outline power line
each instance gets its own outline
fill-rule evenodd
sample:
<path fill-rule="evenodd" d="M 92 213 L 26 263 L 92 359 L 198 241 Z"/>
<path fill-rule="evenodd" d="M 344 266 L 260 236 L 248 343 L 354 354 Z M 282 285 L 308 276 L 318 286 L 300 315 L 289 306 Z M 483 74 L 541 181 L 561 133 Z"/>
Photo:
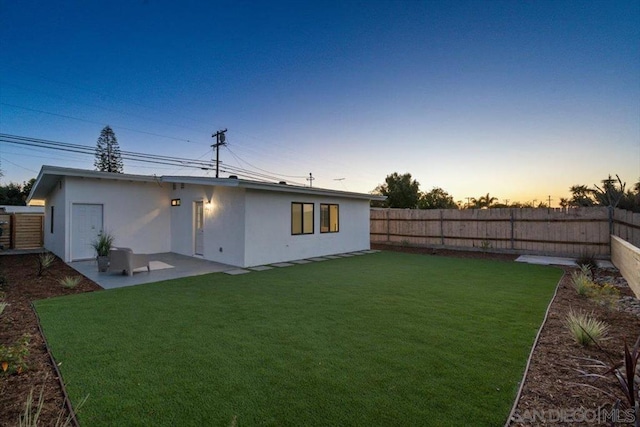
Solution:
<path fill-rule="evenodd" d="M 153 118 L 113 108 L 106 107 L 90 103 L 82 102 L 75 99 L 71 100 L 64 96 L 36 89 L 23 87 L 23 86 L 5 82 L 3 85 L 12 87 L 29 92 L 35 92 L 43 94 L 49 97 L 60 99 L 76 104 L 124 115 L 128 117 L 136 117 L 145 121 L 186 129 L 202 133 L 204 130 L 173 123 L 167 123 L 166 121 Z"/>
<path fill-rule="evenodd" d="M 88 156 L 95 156 L 95 147 L 83 145 L 41 139 L 7 134 L 0 134 L 0 142 L 3 142 L 20 146 L 31 147 L 80 154 Z M 209 161 L 205 161 L 198 159 L 191 159 L 179 157 L 159 155 L 126 151 L 121 151 L 121 156 L 123 160 L 169 166 L 205 170 L 213 170 L 214 164 Z M 238 167 L 227 165 L 219 169 L 223 172 L 243 176 L 253 180 L 272 182 L 281 180 L 278 176 L 274 176 L 268 175 Z M 293 184 L 302 185 L 297 183 Z"/>
<path fill-rule="evenodd" d="M 80 121 L 93 124 L 97 124 L 101 126 L 105 126 L 107 124 L 99 122 L 67 115 L 60 114 L 38 109 L 31 108 L 18 105 L 0 102 L 0 104 L 5 106 L 49 115 Z M 185 142 L 192 143 L 192 141 L 186 139 L 149 132 L 126 127 L 113 125 L 112 128 L 130 131 L 148 135 L 153 136 L 175 140 Z"/>
<path fill-rule="evenodd" d="M 269 174 L 274 174 L 278 175 L 282 177 L 293 178 L 299 178 L 303 179 L 307 177 L 305 176 L 301 176 L 287 175 L 277 174 L 277 173 L 265 170 L 253 165 L 245 160 L 242 159 L 238 156 L 227 146 L 226 145 L 226 149 L 239 161 L 246 164 L 251 167 L 253 168 Z"/>

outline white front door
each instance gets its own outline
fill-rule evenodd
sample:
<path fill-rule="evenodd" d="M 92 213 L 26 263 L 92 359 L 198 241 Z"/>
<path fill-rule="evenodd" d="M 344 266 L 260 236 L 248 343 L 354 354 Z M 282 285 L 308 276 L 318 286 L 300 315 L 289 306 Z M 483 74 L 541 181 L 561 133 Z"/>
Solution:
<path fill-rule="evenodd" d="M 195 202 L 194 230 L 195 231 L 194 248 L 194 254 L 203 256 L 204 252 L 204 207 L 202 201 Z"/>
<path fill-rule="evenodd" d="M 100 204 L 72 204 L 71 227 L 71 261 L 95 258 L 96 254 L 91 244 L 103 230 L 103 206 Z"/>

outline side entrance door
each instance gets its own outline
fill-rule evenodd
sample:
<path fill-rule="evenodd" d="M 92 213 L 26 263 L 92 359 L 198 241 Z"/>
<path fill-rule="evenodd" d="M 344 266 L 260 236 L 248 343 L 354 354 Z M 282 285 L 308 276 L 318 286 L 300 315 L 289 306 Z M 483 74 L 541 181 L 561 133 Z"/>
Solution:
<path fill-rule="evenodd" d="M 204 253 L 204 207 L 202 201 L 196 201 L 195 204 L 194 227 L 195 236 L 194 241 L 194 254 L 202 256 Z"/>
<path fill-rule="evenodd" d="M 91 244 L 103 230 L 103 205 L 99 204 L 72 204 L 71 227 L 71 261 L 95 258 L 96 254 Z"/>

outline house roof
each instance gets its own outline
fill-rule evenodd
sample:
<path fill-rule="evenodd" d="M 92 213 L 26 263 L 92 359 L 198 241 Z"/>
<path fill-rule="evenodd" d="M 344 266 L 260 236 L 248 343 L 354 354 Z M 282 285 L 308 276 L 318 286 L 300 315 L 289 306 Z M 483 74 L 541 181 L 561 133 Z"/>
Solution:
<path fill-rule="evenodd" d="M 33 199 L 45 199 L 56 184 L 64 177 L 74 177 L 113 180 L 149 182 L 160 181 L 159 177 L 151 176 L 114 173 L 62 167 L 43 165 L 27 199 L 27 204 Z"/>
<path fill-rule="evenodd" d="M 184 176 L 156 176 L 123 174 L 43 165 L 29 196 L 27 199 L 27 203 L 34 199 L 44 199 L 58 182 L 64 177 L 74 177 L 126 181 L 180 183 L 201 185 L 235 187 L 257 190 L 316 195 L 371 200 L 386 200 L 385 196 L 318 188 L 306 187 L 281 183 L 272 183 L 232 178 L 219 178 Z"/>

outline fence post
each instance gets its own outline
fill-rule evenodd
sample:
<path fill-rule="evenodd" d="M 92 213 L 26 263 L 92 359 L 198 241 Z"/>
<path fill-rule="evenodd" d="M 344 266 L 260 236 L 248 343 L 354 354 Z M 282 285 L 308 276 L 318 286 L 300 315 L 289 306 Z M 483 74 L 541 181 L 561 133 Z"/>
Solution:
<path fill-rule="evenodd" d="M 612 241 L 611 236 L 613 235 L 614 229 L 614 224 L 613 219 L 614 209 L 612 206 L 608 206 L 608 213 L 609 233 L 609 256 L 611 256 L 612 252 Z"/>
<path fill-rule="evenodd" d="M 514 244 L 514 213 L 513 208 L 510 208 L 510 240 L 511 250 L 514 250 L 515 245 Z"/>
<path fill-rule="evenodd" d="M 387 208 L 387 222 L 386 226 L 387 232 L 387 243 L 391 242 L 390 241 L 390 208 Z"/>
<path fill-rule="evenodd" d="M 15 246 L 16 234 L 16 214 L 12 213 L 10 217 L 9 225 L 10 231 L 10 239 L 9 248 L 14 250 Z"/>
<path fill-rule="evenodd" d="M 443 212 L 444 212 L 441 208 L 440 211 L 440 235 L 441 245 L 444 246 L 444 239 L 443 216 Z"/>

